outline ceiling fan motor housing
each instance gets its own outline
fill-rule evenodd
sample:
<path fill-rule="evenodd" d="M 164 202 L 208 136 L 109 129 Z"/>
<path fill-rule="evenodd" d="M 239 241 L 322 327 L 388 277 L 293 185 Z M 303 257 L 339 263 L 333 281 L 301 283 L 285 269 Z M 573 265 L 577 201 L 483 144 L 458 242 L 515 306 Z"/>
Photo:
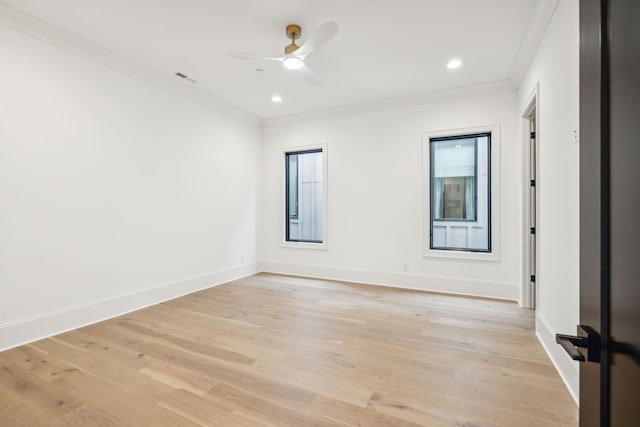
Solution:
<path fill-rule="evenodd" d="M 290 54 L 296 51 L 300 47 L 294 42 L 301 37 L 301 27 L 295 24 L 291 24 L 286 26 L 286 33 L 287 37 L 291 39 L 292 43 L 285 47 L 285 54 Z"/>
<path fill-rule="evenodd" d="M 286 26 L 286 34 L 288 38 L 292 39 L 296 39 L 300 38 L 301 34 L 301 27 L 295 24 L 291 24 Z"/>

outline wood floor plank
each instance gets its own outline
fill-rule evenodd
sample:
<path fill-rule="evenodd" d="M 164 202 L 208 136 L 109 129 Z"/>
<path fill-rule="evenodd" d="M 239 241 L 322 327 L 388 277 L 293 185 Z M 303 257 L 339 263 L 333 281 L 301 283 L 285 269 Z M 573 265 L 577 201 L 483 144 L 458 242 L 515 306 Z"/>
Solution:
<path fill-rule="evenodd" d="M 335 374 L 328 374 L 324 376 L 314 373 L 310 373 L 305 370 L 301 370 L 295 367 L 290 367 L 283 363 L 265 362 L 264 364 L 260 362 L 256 362 L 253 366 L 249 368 L 252 372 L 256 372 L 262 375 L 279 378 L 285 378 L 292 382 L 294 381 L 300 386 L 308 389 L 312 389 L 319 394 L 335 398 L 359 407 L 365 407 L 371 396 L 372 390 L 366 388 L 356 383 L 349 377 L 338 378 Z"/>
<path fill-rule="evenodd" d="M 309 408 L 313 412 L 331 417 L 336 424 L 341 424 L 349 426 L 388 427 L 417 427 L 423 425 L 427 421 L 427 417 L 423 417 L 420 424 L 368 409 L 369 408 L 363 408 L 338 400 L 323 396 L 318 396 L 312 403 Z M 432 423 L 433 427 L 439 423 Z M 442 422 L 438 424 L 444 425 Z"/>
<path fill-rule="evenodd" d="M 265 426 L 499 426 L 577 426 L 577 408 L 534 334 L 534 313 L 507 302 L 269 274 L 259 274 L 179 298 L 119 317 L 0 353 L 0 426 Z"/>
<path fill-rule="evenodd" d="M 0 426 L 5 427 L 34 427 L 49 426 L 51 423 L 49 418 L 45 415 L 26 406 L 25 406 L 20 409 L 6 416 L 0 417 Z"/>
<path fill-rule="evenodd" d="M 178 366 L 167 363 L 158 362 L 153 364 L 146 368 L 142 368 L 139 372 L 162 383 L 166 384 L 176 389 L 182 389 L 197 395 L 203 395 L 209 390 L 219 383 L 219 382 L 201 374 Z"/>
<path fill-rule="evenodd" d="M 52 358 L 50 354 L 42 351 L 31 345 L 26 345 L 9 352 L 4 353 L 5 358 L 9 361 L 24 369 L 46 381 L 51 381 L 77 370 L 77 368 L 58 359 Z"/>
<path fill-rule="evenodd" d="M 233 412 L 222 405 L 218 405 L 211 400 L 193 394 L 185 390 L 177 390 L 165 399 L 157 403 L 157 405 L 173 412 L 202 426 L 217 426 L 222 425 L 223 419 Z"/>
<path fill-rule="evenodd" d="M 44 419 L 49 418 L 54 419 L 76 408 L 81 405 L 81 401 L 79 397 L 59 389 L 30 372 L 14 364 L 2 364 L 0 367 L 0 389 L 9 394 L 12 398 L 21 402 L 25 405 L 41 415 Z"/>
<path fill-rule="evenodd" d="M 53 422 L 50 427 L 125 427 L 129 425 L 102 411 L 95 408 L 88 404 L 83 404 L 83 405 L 67 413 Z"/>
<path fill-rule="evenodd" d="M 16 398 L 4 390 L 0 389 L 0 420 L 8 416 L 26 406 L 23 404 Z"/>
<path fill-rule="evenodd" d="M 226 427 L 274 427 L 277 425 L 272 423 L 267 422 L 263 419 L 255 418 L 241 411 L 234 411 L 228 416 L 223 420 L 222 424 Z"/>
<path fill-rule="evenodd" d="M 182 337 L 160 332 L 155 328 L 149 328 L 125 321 L 118 324 L 121 326 L 143 335 L 160 339 L 189 350 L 198 353 L 211 357 L 231 362 L 248 365 L 254 362 L 255 359 L 236 352 L 223 349 L 211 344 L 191 341 Z"/>
<path fill-rule="evenodd" d="M 33 344 L 35 348 L 44 349 L 52 354 L 60 355 L 62 361 L 83 372 L 124 389 L 129 393 L 145 397 L 149 397 L 154 400 L 160 399 L 173 391 L 170 386 L 153 380 L 137 371 L 150 363 L 140 357 L 136 352 L 103 342 L 94 337 L 93 338 L 85 337 L 81 331 L 75 331 L 62 336 L 57 340 L 44 340 Z M 77 344 L 85 343 L 82 348 L 75 349 L 68 342 L 73 342 Z"/>
<path fill-rule="evenodd" d="M 69 394 L 80 396 L 93 407 L 116 419 L 118 424 L 137 426 L 151 425 L 161 427 L 184 426 L 198 426 L 194 423 L 180 415 L 156 405 L 153 399 L 142 397 L 137 393 L 113 384 L 108 380 L 102 380 L 84 372 L 78 371 L 64 378 L 55 380 L 52 384 Z"/>
<path fill-rule="evenodd" d="M 259 419 L 264 418 L 268 419 L 279 425 L 298 426 L 302 427 L 306 426 L 329 427 L 334 425 L 330 420 L 325 418 L 321 415 L 314 416 L 304 411 L 297 411 L 274 403 L 268 400 L 246 392 L 227 384 L 223 383 L 215 387 L 207 393 L 208 396 L 228 402 L 232 407 L 237 408 Z"/>

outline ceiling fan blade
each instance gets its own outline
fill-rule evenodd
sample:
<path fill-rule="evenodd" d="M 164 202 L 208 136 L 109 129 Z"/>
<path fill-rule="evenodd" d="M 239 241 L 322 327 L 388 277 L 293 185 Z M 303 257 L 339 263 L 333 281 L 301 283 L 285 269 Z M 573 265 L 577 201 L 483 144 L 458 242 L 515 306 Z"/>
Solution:
<path fill-rule="evenodd" d="M 258 55 L 244 53 L 234 52 L 227 52 L 228 56 L 239 59 L 250 60 L 263 60 L 282 61 L 284 57 L 282 56 L 277 57 L 273 57 Z"/>
<path fill-rule="evenodd" d="M 307 40 L 299 49 L 293 53 L 297 56 L 303 58 L 319 48 L 325 45 L 333 39 L 337 34 L 339 29 L 337 24 L 334 22 L 327 22 L 319 27 L 311 34 Z"/>
<path fill-rule="evenodd" d="M 311 69 L 306 66 L 306 64 L 304 64 L 296 71 L 300 72 L 307 82 L 308 82 L 314 85 L 320 85 L 322 82 L 319 76 L 312 71 Z"/>

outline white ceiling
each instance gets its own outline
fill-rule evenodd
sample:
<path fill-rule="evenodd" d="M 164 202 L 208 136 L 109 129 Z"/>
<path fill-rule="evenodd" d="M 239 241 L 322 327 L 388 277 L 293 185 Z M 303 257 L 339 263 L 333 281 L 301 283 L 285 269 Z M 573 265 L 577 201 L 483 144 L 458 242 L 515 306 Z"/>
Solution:
<path fill-rule="evenodd" d="M 530 60 L 521 51 L 528 45 L 540 0 L 186 0 L 1 0 L 4 4 L 95 45 L 125 57 L 160 74 L 170 76 L 179 71 L 197 80 L 197 84 L 180 82 L 259 118 L 266 119 L 505 80 L 512 77 L 519 62 Z M 283 27 L 290 23 L 302 25 L 302 44 L 311 31 L 326 21 L 335 21 L 340 27 L 339 35 L 326 46 L 309 57 L 306 62 L 324 81 L 319 87 L 308 84 L 296 73 L 286 69 L 280 63 L 236 60 L 225 55 L 231 51 L 279 56 L 287 42 Z M 450 72 L 445 64 L 455 56 L 464 62 L 460 69 Z M 280 104 L 273 104 L 270 97 L 279 94 L 285 100 Z M 265 72 L 257 73 L 255 68 L 263 68 Z"/>

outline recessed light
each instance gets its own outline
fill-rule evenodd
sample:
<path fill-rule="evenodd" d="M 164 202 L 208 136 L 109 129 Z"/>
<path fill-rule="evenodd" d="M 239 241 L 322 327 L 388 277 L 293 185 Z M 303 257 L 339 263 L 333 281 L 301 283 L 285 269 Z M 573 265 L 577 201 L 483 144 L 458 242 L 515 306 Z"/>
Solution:
<path fill-rule="evenodd" d="M 455 148 L 460 148 L 463 146 L 461 145 L 456 145 Z"/>
<path fill-rule="evenodd" d="M 259 73 L 265 72 L 264 71 L 264 69 L 260 68 L 256 68 L 256 69 L 255 71 Z"/>
<path fill-rule="evenodd" d="M 276 95 L 273 95 L 271 99 L 273 103 L 278 103 L 282 102 L 282 98 L 280 96 Z"/>
<path fill-rule="evenodd" d="M 447 64 L 447 68 L 450 69 L 455 69 L 459 68 L 462 64 L 462 62 L 458 59 L 453 59 Z"/>

